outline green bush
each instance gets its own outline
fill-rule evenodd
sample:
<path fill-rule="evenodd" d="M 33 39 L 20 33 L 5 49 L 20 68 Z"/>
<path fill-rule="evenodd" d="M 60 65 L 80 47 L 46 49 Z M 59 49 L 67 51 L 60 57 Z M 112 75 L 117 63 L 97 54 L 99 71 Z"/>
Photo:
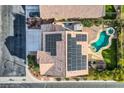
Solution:
<path fill-rule="evenodd" d="M 66 78 L 64 79 L 68 81 L 69 79 L 70 78 Z"/>
<path fill-rule="evenodd" d="M 86 75 L 84 78 L 83 76 L 83 80 L 87 80 L 87 79 Z"/>
<path fill-rule="evenodd" d="M 94 20 L 94 25 L 96 26 L 100 26 L 102 24 L 102 20 L 98 19 Z"/>
<path fill-rule="evenodd" d="M 103 18 L 108 19 L 115 19 L 117 15 L 116 12 L 116 11 L 113 5 L 106 5 L 105 8 L 105 17 Z"/>
<path fill-rule="evenodd" d="M 30 68 L 31 67 L 34 71 L 39 72 L 39 65 L 36 60 L 36 56 L 32 55 L 29 55 L 27 56 L 28 60 L 28 64 Z"/>
<path fill-rule="evenodd" d="M 58 81 L 61 81 L 61 78 L 54 78 Z"/>
<path fill-rule="evenodd" d="M 74 80 L 79 81 L 80 79 L 81 78 L 75 77 Z"/>
<path fill-rule="evenodd" d="M 105 7 L 105 11 L 108 12 L 116 12 L 115 7 L 114 9 L 114 5 L 106 5 Z"/>
<path fill-rule="evenodd" d="M 93 26 L 93 21 L 90 19 L 82 19 L 81 22 L 82 23 L 84 27 L 89 27 Z"/>

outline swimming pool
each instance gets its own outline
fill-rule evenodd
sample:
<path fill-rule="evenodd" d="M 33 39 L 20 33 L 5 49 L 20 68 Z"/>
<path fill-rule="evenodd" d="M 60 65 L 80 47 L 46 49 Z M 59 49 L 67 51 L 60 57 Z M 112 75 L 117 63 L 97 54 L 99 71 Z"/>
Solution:
<path fill-rule="evenodd" d="M 104 31 L 100 32 L 100 33 L 97 40 L 91 43 L 91 47 L 93 51 L 97 52 L 104 47 L 108 46 L 111 40 L 110 39 L 113 35 L 115 32 L 115 30 L 111 27 L 108 28 Z"/>

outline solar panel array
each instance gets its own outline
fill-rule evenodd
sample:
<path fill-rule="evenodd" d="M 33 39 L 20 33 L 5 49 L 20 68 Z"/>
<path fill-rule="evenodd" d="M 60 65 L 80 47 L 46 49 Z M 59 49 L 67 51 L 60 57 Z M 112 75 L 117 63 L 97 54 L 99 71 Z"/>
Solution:
<path fill-rule="evenodd" d="M 71 37 L 71 34 L 68 34 L 67 39 L 68 39 L 67 42 L 68 43 L 67 48 L 68 54 L 67 52 L 68 57 L 67 55 L 68 60 L 67 65 L 67 70 L 70 71 L 81 70 L 85 70 L 86 68 L 87 56 L 86 55 L 82 55 L 81 51 L 82 49 L 81 45 L 77 45 L 77 43 L 76 45 L 77 41 L 82 41 L 86 40 L 86 36 L 81 34 L 76 36 L 77 37 Z"/>
<path fill-rule="evenodd" d="M 50 52 L 52 56 L 56 56 L 56 43 L 57 41 L 61 41 L 62 39 L 62 35 L 60 34 L 47 34 L 45 37 L 45 46 L 46 46 L 45 50 L 46 52 Z"/>

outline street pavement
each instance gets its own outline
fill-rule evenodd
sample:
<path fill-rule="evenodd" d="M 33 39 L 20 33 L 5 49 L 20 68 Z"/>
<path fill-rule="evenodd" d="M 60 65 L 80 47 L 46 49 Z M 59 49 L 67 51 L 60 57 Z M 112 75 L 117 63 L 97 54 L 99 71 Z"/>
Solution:
<path fill-rule="evenodd" d="M 7 84 L 0 84 L 0 88 L 124 88 L 124 83 L 116 82 L 70 82 L 56 83 L 52 82 L 54 83 L 22 83 L 16 84 L 18 83 L 13 84 L 12 83 L 10 84 L 5 83 Z"/>

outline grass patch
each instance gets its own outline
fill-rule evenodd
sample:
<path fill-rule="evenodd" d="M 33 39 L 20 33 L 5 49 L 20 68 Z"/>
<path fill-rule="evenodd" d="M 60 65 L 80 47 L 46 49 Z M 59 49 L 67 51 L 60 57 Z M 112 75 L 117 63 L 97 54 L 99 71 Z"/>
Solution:
<path fill-rule="evenodd" d="M 121 29 L 123 30 L 119 33 L 117 34 L 119 34 L 118 37 L 118 51 L 120 54 L 120 58 L 124 58 L 124 29 Z"/>
<path fill-rule="evenodd" d="M 102 53 L 105 63 L 106 61 L 107 68 L 108 70 L 112 70 L 117 67 L 117 40 L 116 39 L 112 39 L 112 43 L 111 47 L 107 49 L 102 51 Z"/>
<path fill-rule="evenodd" d="M 123 26 L 124 28 L 123 24 L 124 24 L 122 21 L 122 28 L 120 32 L 118 32 L 118 63 L 119 67 L 124 67 L 124 30 Z M 123 11 L 124 11 L 124 10 L 123 9 Z"/>
<path fill-rule="evenodd" d="M 121 19 L 124 19 L 124 5 L 121 5 Z"/>
<path fill-rule="evenodd" d="M 124 14 L 124 5 L 121 5 L 121 10 Z"/>

